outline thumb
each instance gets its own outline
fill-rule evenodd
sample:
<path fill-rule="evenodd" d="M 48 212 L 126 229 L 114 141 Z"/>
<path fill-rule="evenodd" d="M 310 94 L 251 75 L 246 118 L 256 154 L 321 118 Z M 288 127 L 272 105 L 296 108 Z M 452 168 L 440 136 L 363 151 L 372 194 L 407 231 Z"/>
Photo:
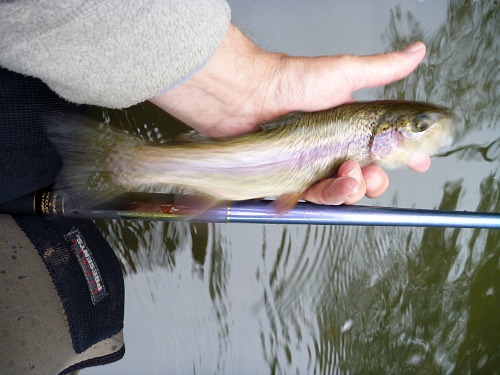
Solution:
<path fill-rule="evenodd" d="M 404 78 L 412 72 L 424 58 L 426 51 L 425 45 L 421 42 L 417 42 L 408 46 L 404 49 L 400 51 L 384 53 L 367 56 L 350 56 L 346 59 L 343 59 L 343 71 L 345 76 L 348 80 L 353 92 L 359 89 L 384 85 Z"/>

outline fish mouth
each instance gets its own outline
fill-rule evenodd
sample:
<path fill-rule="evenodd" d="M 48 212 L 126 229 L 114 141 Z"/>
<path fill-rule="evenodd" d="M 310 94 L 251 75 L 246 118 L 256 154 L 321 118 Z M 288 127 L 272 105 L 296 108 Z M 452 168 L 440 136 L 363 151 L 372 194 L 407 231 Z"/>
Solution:
<path fill-rule="evenodd" d="M 437 124 L 440 127 L 437 129 L 441 131 L 440 143 L 435 152 L 436 154 L 444 152 L 448 150 L 457 139 L 459 135 L 456 116 L 451 113 L 447 113 L 442 115 Z"/>
<path fill-rule="evenodd" d="M 410 125 L 397 129 L 397 136 L 392 139 L 397 141 L 397 149 L 392 156 L 388 156 L 390 160 L 385 160 L 384 163 L 390 166 L 404 165 L 410 169 L 422 172 L 428 169 L 430 165 L 429 158 L 445 153 L 453 143 L 456 137 L 456 129 L 454 117 L 446 113 L 433 113 L 430 117 L 434 120 L 431 125 L 425 130 L 418 132 Z M 423 155 L 429 156 L 426 158 Z"/>

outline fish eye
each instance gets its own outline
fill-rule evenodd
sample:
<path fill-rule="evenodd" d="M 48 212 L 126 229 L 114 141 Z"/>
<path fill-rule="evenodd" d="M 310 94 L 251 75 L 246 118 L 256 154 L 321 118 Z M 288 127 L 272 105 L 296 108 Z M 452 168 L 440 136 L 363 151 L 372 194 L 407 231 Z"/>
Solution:
<path fill-rule="evenodd" d="M 424 120 L 422 121 L 420 121 L 415 124 L 414 125 L 414 130 L 418 132 L 422 132 L 426 130 L 430 127 L 430 123 Z"/>
<path fill-rule="evenodd" d="M 415 117 L 413 123 L 413 131 L 418 132 L 423 132 L 429 128 L 432 124 L 432 120 L 431 117 L 433 117 L 426 114 L 422 114 Z"/>

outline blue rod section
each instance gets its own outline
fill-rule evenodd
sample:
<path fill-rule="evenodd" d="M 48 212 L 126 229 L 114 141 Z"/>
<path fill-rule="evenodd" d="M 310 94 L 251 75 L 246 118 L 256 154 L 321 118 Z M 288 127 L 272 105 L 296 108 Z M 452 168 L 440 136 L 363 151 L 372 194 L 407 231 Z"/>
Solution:
<path fill-rule="evenodd" d="M 365 206 L 331 206 L 317 205 L 305 202 L 299 202 L 296 207 L 284 215 L 279 217 L 272 214 L 268 207 L 269 201 L 246 202 L 231 202 L 227 222 L 261 223 L 272 224 L 302 224 L 335 225 L 402 226 L 419 227 L 443 227 L 500 229 L 500 213 L 428 210 Z"/>
<path fill-rule="evenodd" d="M 197 211 L 196 207 L 184 205 L 178 195 L 153 193 L 128 193 L 94 207 L 87 207 L 71 200 L 64 192 L 43 189 L 39 191 L 0 205 L 0 213 L 103 219 L 120 219 L 162 221 L 181 221 L 231 223 L 294 224 L 376 226 L 439 227 L 468 228 L 500 229 L 500 213 L 430 210 L 364 206 L 332 206 L 318 205 L 306 202 L 299 202 L 290 212 L 278 217 L 268 205 L 273 201 L 265 200 L 239 201 L 227 202 L 202 212 Z"/>

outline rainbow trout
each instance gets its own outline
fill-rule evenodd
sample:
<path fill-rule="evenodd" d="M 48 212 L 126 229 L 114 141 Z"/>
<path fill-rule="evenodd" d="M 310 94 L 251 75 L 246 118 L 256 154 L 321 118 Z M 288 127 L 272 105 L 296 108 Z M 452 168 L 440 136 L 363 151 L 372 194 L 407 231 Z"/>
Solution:
<path fill-rule="evenodd" d="M 341 164 L 348 160 L 355 160 L 363 166 L 373 163 L 389 168 L 394 168 L 404 164 L 413 152 L 424 152 L 432 156 L 450 145 L 456 130 L 452 114 L 446 109 L 424 103 L 400 101 L 375 101 L 346 104 L 327 110 L 310 113 L 294 113 L 276 121 L 264 125 L 261 131 L 233 138 L 165 145 L 153 145 L 129 135 L 115 133 L 92 141 L 99 145 L 99 153 L 94 150 L 74 160 L 78 165 L 72 169 L 81 171 L 82 160 L 100 158 L 99 169 L 111 182 L 106 189 L 121 191 L 164 191 L 165 187 L 179 188 L 210 197 L 214 202 L 222 200 L 241 200 L 277 196 L 286 202 L 287 210 L 293 206 L 305 190 L 318 181 L 334 175 Z M 79 171 L 67 180 L 75 188 L 84 181 Z"/>

